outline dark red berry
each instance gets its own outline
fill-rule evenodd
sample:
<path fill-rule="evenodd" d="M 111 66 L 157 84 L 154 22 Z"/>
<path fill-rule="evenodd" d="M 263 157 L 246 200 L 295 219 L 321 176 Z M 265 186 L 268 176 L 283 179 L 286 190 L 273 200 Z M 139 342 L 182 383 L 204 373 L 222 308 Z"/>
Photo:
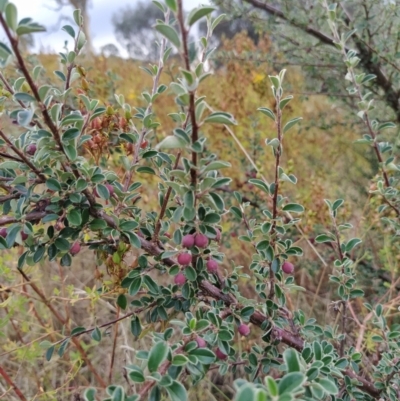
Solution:
<path fill-rule="evenodd" d="M 218 263 L 213 259 L 209 259 L 206 264 L 207 268 L 207 271 L 210 273 L 215 273 L 218 269 Z"/>
<path fill-rule="evenodd" d="M 206 341 L 203 338 L 198 336 L 195 340 L 197 342 L 198 348 L 205 348 L 207 344 L 206 345 Z"/>
<path fill-rule="evenodd" d="M 0 229 L 0 236 L 4 238 L 8 237 L 7 236 L 7 229 L 3 227 L 3 228 Z"/>
<path fill-rule="evenodd" d="M 227 357 L 227 355 L 222 352 L 218 347 L 215 352 L 216 355 L 218 359 L 223 360 L 225 360 Z"/>
<path fill-rule="evenodd" d="M 294 270 L 294 265 L 292 263 L 285 261 L 282 266 L 282 271 L 287 274 L 292 274 Z"/>
<path fill-rule="evenodd" d="M 182 253 L 178 256 L 177 260 L 180 265 L 185 266 L 189 265 L 191 263 L 192 259 L 192 255 L 189 253 Z"/>
<path fill-rule="evenodd" d="M 32 156 L 36 153 L 37 149 L 37 146 L 35 144 L 31 144 L 27 146 L 26 151 L 27 154 Z"/>
<path fill-rule="evenodd" d="M 183 286 L 186 282 L 186 278 L 183 273 L 179 272 L 174 278 L 174 283 L 179 286 Z"/>
<path fill-rule="evenodd" d="M 148 145 L 148 141 L 146 140 L 145 140 L 141 143 L 140 148 L 145 149 Z"/>
<path fill-rule="evenodd" d="M 208 237 L 203 234 L 199 233 L 195 235 L 195 245 L 200 248 L 206 248 L 208 244 Z"/>
<path fill-rule="evenodd" d="M 21 232 L 21 237 L 22 241 L 25 241 L 29 236 L 29 235 L 22 231 Z"/>
<path fill-rule="evenodd" d="M 80 242 L 76 242 L 71 246 L 70 250 L 70 254 L 73 256 L 79 253 L 81 249 L 81 247 L 79 243 Z"/>
<path fill-rule="evenodd" d="M 184 236 L 182 240 L 182 246 L 186 248 L 190 248 L 194 246 L 195 240 L 195 236 L 191 234 L 188 234 Z"/>
<path fill-rule="evenodd" d="M 114 193 L 114 187 L 110 184 L 106 183 L 108 184 L 105 184 L 105 185 L 107 188 L 110 194 L 111 197 Z"/>
<path fill-rule="evenodd" d="M 249 326 L 243 323 L 238 327 L 238 331 L 241 335 L 246 336 L 248 336 L 250 334 L 250 330 Z"/>

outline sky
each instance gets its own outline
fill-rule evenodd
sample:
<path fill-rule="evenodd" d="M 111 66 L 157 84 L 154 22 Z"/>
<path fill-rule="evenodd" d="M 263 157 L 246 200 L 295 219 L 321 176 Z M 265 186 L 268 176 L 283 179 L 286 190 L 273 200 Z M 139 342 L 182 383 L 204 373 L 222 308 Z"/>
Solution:
<path fill-rule="evenodd" d="M 35 21 L 47 27 L 48 31 L 44 33 L 38 33 L 34 35 L 35 41 L 35 50 L 40 50 L 58 52 L 62 50 L 65 40 L 71 38 L 63 31 L 60 28 L 67 23 L 66 21 L 58 22 L 62 16 L 72 16 L 72 8 L 66 7 L 60 11 L 56 11 L 56 2 L 52 0 L 10 0 L 18 7 L 18 18 L 31 17 Z M 92 0 L 89 9 L 91 19 L 90 23 L 93 43 L 96 50 L 107 44 L 112 43 L 118 47 L 122 55 L 126 55 L 125 51 L 117 42 L 114 32 L 111 20 L 113 15 L 120 9 L 128 5 L 134 6 L 137 0 Z M 183 0 L 185 9 L 190 9 L 201 4 L 210 3 L 206 0 Z"/>

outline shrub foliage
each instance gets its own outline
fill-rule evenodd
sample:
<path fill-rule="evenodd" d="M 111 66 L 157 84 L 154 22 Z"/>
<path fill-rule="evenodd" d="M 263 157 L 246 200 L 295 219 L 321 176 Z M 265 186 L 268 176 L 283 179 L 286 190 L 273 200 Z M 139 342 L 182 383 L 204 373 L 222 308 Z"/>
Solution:
<path fill-rule="evenodd" d="M 86 370 L 86 381 L 74 384 L 83 400 L 123 401 L 168 399 L 182 401 L 195 397 L 190 390 L 217 374 L 234 376 L 235 401 L 349 400 L 399 399 L 399 325 L 388 315 L 397 302 L 391 295 L 393 287 L 373 306 L 358 283 L 356 253 L 362 239 L 352 236 L 352 225 L 344 220 L 344 199 L 324 201 L 331 220 L 306 246 L 320 257 L 317 244 L 327 244 L 335 255 L 330 265 L 329 287 L 336 295 L 323 324 L 294 305 L 290 297 L 303 289 L 294 278 L 304 252 L 297 239 L 304 234 L 300 221 L 305 209 L 296 199 L 296 166 L 284 166 L 284 151 L 302 117 L 293 117 L 289 111 L 293 96 L 285 93 L 285 69 L 270 77 L 270 105 L 258 107 L 268 157 L 273 158 L 273 168 L 267 179 L 234 134 L 238 121 L 227 110 L 215 110 L 207 101 L 204 84 L 211 74 L 209 41 L 223 16 L 213 16 L 214 7 L 202 6 L 184 14 L 181 0 L 154 1 L 165 18 L 156 22 L 155 29 L 161 36 L 158 63 L 144 68 L 153 81 L 151 90 L 142 93 L 141 103 L 134 107 L 121 95 L 115 95 L 114 107 L 95 98 L 78 59 L 84 50 L 85 38 L 80 10 L 73 11 L 75 24 L 62 27 L 73 40 L 73 49 L 60 52 L 60 69 L 53 71 L 58 81 L 19 49 L 20 36 L 44 30 L 29 18 L 18 20 L 17 8 L 6 0 L 0 1 L 0 22 L 8 41 L 0 44 L 2 93 L 3 126 L 0 131 L 1 144 L 0 185 L 4 193 L 1 197 L 0 244 L 4 255 L 19 251 L 16 267 L 24 293 L 29 292 L 48 309 L 59 330 L 51 331 L 38 313 L 43 330 L 41 338 L 35 341 L 43 351 L 32 357 L 44 364 L 73 360 L 71 382 L 80 370 Z M 359 142 L 371 146 L 381 169 L 370 191 L 383 221 L 376 226 L 394 242 L 398 231 L 399 201 L 395 146 L 380 140 L 381 131 L 394 127 L 394 123 L 374 120 L 372 95 L 364 86 L 375 76 L 357 72 L 358 56 L 345 44 L 354 32 L 342 31 L 335 5 L 323 2 L 332 36 L 346 66 L 349 93 L 358 100 L 359 116 L 365 125 L 365 134 Z M 96 270 L 101 283 L 87 296 L 94 305 L 104 299 L 118 314 L 110 319 L 102 308 L 91 326 L 75 325 L 69 313 L 50 300 L 35 277 L 45 261 L 60 264 L 59 280 L 76 262 L 83 249 L 106 269 L 107 276 Z M 224 175 L 231 165 L 210 148 L 213 132 L 222 127 L 237 143 L 254 172 L 248 182 L 263 201 L 262 207 L 251 202 L 252 192 L 230 189 L 232 178 Z M 65 386 L 57 381 L 45 384 L 43 394 L 23 393 L 20 378 L 12 378 L 3 364 L 0 374 L 15 399 L 51 399 Z M 239 240 L 252 254 L 245 267 L 229 253 L 231 238 L 223 229 L 227 223 L 243 227 Z M 172 94 L 175 100 L 168 128 L 162 126 L 153 106 L 158 98 Z M 123 366 L 114 361 L 118 330 L 127 321 L 130 333 L 123 331 L 131 355 Z M 197 21 L 207 21 L 207 34 L 195 43 L 189 41 L 190 30 Z M 90 359 L 99 350 L 111 361 L 109 373 L 99 369 Z M 169 70 L 171 80 L 161 79 L 170 58 L 180 55 L 180 69 Z M 364 332 L 371 331 L 376 353 L 363 352 Z M 106 353 L 102 346 L 111 334 L 113 341 Z M 158 196 L 148 189 L 156 182 Z M 17 327 L 13 324 L 22 344 L 26 345 Z M 329 266 L 322 257 L 320 265 Z M 42 274 L 41 282 L 50 279 Z"/>

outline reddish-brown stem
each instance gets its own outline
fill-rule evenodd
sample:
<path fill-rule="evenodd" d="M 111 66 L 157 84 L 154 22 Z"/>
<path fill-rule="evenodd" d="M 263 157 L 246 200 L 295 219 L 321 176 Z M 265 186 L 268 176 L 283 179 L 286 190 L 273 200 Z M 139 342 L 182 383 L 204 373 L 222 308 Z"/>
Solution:
<path fill-rule="evenodd" d="M 276 101 L 276 110 L 277 118 L 276 122 L 277 126 L 277 133 L 279 144 L 275 151 L 275 175 L 274 182 L 273 205 L 273 219 L 271 231 L 272 241 L 271 246 L 273 246 L 275 242 L 274 236 L 276 231 L 276 221 L 278 213 L 278 206 L 279 184 L 279 174 L 280 160 L 282 149 L 282 112 L 280 108 L 280 96 L 277 92 Z M 269 299 L 273 299 L 275 295 L 275 275 L 272 269 L 272 262 L 271 262 L 269 271 L 270 285 Z"/>
<path fill-rule="evenodd" d="M 157 220 L 153 237 L 153 240 L 156 244 L 158 241 L 159 234 L 161 227 L 161 222 L 165 214 L 166 210 L 172 191 L 172 187 L 168 187 L 167 191 L 163 200 L 163 202 L 159 216 Z M 180 160 L 181 154 L 181 153 L 179 152 L 176 157 L 176 160 L 174 166 L 175 170 L 178 166 Z M 174 177 L 172 177 L 170 181 L 174 181 Z"/>
<path fill-rule="evenodd" d="M 4 379 L 9 386 L 13 388 L 14 392 L 17 394 L 18 398 L 22 401 L 27 401 L 27 399 L 16 385 L 8 375 L 6 371 L 0 365 L 0 374 Z"/>
<path fill-rule="evenodd" d="M 190 65 L 188 47 L 188 32 L 185 26 L 183 13 L 183 9 L 182 0 L 178 0 L 178 10 L 177 17 L 180 28 L 182 40 L 183 51 L 182 56 L 184 60 L 184 64 L 187 71 L 190 71 Z M 188 114 L 190 118 L 192 129 L 192 134 L 191 138 L 192 146 L 198 139 L 198 128 L 196 120 L 195 101 L 195 91 L 189 91 L 189 109 Z M 191 179 L 191 184 L 194 191 L 196 191 L 197 181 L 197 152 L 192 151 L 192 166 L 190 171 Z M 195 201 L 196 203 L 196 196 Z"/>
<path fill-rule="evenodd" d="M 10 147 L 19 157 L 22 160 L 18 160 L 23 162 L 37 175 L 39 179 L 43 182 L 46 180 L 44 176 L 31 162 L 28 157 L 11 142 L 5 133 L 1 130 L 0 131 L 0 136 Z"/>
<path fill-rule="evenodd" d="M 143 127 L 140 133 L 138 140 L 136 144 L 135 151 L 131 168 L 127 173 L 124 184 L 124 191 L 127 191 L 132 180 L 133 174 L 133 167 L 139 162 L 139 157 L 140 147 L 142 143 L 147 132 L 147 128 Z M 161 43 L 157 74 L 155 76 L 153 82 L 152 92 L 152 96 L 156 94 L 159 82 L 164 65 L 163 58 L 164 53 L 166 44 L 166 40 L 162 39 Z M 146 116 L 152 112 L 153 104 L 152 102 L 148 104 L 145 113 Z M 165 22 L 168 23 L 169 19 L 169 10 L 165 15 Z"/>

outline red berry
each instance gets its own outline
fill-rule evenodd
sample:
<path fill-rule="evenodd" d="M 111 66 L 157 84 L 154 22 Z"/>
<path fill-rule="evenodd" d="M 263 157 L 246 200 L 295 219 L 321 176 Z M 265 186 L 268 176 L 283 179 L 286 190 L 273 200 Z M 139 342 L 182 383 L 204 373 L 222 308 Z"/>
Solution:
<path fill-rule="evenodd" d="M 81 249 L 81 247 L 79 243 L 80 242 L 76 242 L 71 246 L 70 250 L 70 254 L 73 256 L 79 253 Z"/>
<path fill-rule="evenodd" d="M 183 286 L 186 282 L 186 278 L 183 273 L 179 272 L 174 278 L 174 283 L 179 286 Z"/>
<path fill-rule="evenodd" d="M 282 271 L 287 274 L 292 274 L 294 270 L 294 265 L 292 263 L 285 261 L 282 266 Z"/>
<path fill-rule="evenodd" d="M 142 142 L 140 146 L 140 148 L 144 149 L 148 146 L 148 142 L 149 141 L 146 140 L 142 141 Z"/>
<path fill-rule="evenodd" d="M 114 187 L 110 184 L 106 183 L 105 185 L 107 188 L 110 194 L 111 197 L 114 193 Z"/>
<path fill-rule="evenodd" d="M 198 336 L 195 340 L 197 342 L 198 348 L 205 348 L 207 344 L 206 345 L 206 341 L 203 338 Z"/>
<path fill-rule="evenodd" d="M 241 335 L 246 336 L 248 336 L 250 334 L 250 330 L 249 326 L 243 323 L 238 327 L 238 331 Z"/>
<path fill-rule="evenodd" d="M 187 234 L 189 235 L 185 235 L 182 240 L 182 246 L 186 248 L 192 248 L 195 242 L 195 236 L 191 234 Z"/>
<path fill-rule="evenodd" d="M 99 197 L 99 195 L 95 187 L 93 190 L 93 194 L 95 197 Z"/>
<path fill-rule="evenodd" d="M 27 154 L 32 156 L 36 153 L 37 149 L 37 146 L 35 144 L 31 144 L 27 146 L 26 151 Z"/>
<path fill-rule="evenodd" d="M 218 269 L 218 263 L 213 259 L 209 259 L 207 262 L 206 267 L 207 265 L 207 271 L 210 273 L 215 273 Z"/>
<path fill-rule="evenodd" d="M 7 236 L 7 229 L 3 227 L 3 228 L 0 229 L 0 236 L 4 238 L 8 237 Z"/>
<path fill-rule="evenodd" d="M 178 256 L 177 260 L 180 265 L 185 266 L 189 265 L 191 263 L 192 259 L 192 255 L 189 253 L 182 253 Z"/>
<path fill-rule="evenodd" d="M 227 357 L 227 355 L 222 352 L 218 347 L 215 352 L 216 355 L 218 359 L 223 360 L 225 360 Z"/>
<path fill-rule="evenodd" d="M 195 245 L 200 248 L 206 248 L 208 244 L 208 238 L 203 234 L 199 233 L 195 235 Z"/>
<path fill-rule="evenodd" d="M 21 232 L 21 238 L 24 242 L 29 236 L 29 235 L 22 231 Z"/>

